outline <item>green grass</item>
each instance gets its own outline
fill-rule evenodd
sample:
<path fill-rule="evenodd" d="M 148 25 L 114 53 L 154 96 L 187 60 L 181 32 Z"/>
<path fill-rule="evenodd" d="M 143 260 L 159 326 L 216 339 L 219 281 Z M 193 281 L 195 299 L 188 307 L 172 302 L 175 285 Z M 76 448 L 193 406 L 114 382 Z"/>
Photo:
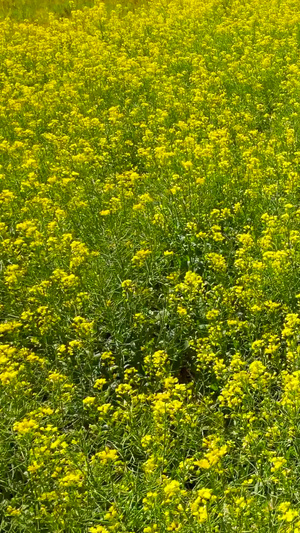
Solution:
<path fill-rule="evenodd" d="M 10 533 L 300 533 L 300 114 L 299 10 L 294 0 L 170 0 L 106 2 L 35 2 L 1 3 L 0 40 L 0 532 Z"/>
<path fill-rule="evenodd" d="M 47 0 L 0 0 L 0 16 L 2 17 L 9 16 L 17 20 L 31 19 L 42 20 L 48 17 L 49 11 L 60 17 L 68 17 L 71 15 L 72 3 L 68 0 L 54 0 L 50 2 Z M 75 0 L 73 3 L 75 9 L 80 9 L 86 6 L 90 7 L 94 4 L 94 0 Z"/>
<path fill-rule="evenodd" d="M 58 18 L 65 17 L 70 17 L 72 10 L 76 10 L 91 7 L 95 4 L 95 0 L 12 0 L 0 0 L 0 18 L 10 17 L 15 20 L 21 21 L 26 20 L 32 20 L 43 24 L 49 20 L 49 13 L 55 14 L 53 15 Z M 129 8 L 133 9 L 140 3 L 139 0 L 127 0 L 124 5 L 123 0 L 119 2 L 116 0 L 104 0 L 105 5 L 111 10 L 115 8 L 117 4 L 122 4 Z"/>

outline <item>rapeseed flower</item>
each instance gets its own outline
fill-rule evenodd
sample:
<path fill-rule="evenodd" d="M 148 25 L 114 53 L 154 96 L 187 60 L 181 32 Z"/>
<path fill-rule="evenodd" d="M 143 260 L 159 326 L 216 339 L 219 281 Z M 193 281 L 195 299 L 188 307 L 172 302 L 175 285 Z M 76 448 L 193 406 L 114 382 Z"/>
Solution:
<path fill-rule="evenodd" d="M 299 13 L 294 0 L 236 0 L 124 2 L 23 0 L 12 10 L 0 5 L 0 214 L 0 317 L 1 479 L 5 498 L 2 525 L 5 531 L 86 531 L 93 533 L 154 531 L 268 531 L 271 526 L 287 532 L 299 531 L 298 446 L 300 371 L 299 269 L 300 265 L 299 150 Z"/>

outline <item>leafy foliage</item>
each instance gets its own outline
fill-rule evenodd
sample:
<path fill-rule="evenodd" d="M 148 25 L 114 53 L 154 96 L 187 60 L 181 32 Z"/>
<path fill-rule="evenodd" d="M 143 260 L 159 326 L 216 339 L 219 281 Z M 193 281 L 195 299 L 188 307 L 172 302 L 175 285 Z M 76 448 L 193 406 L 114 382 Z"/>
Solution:
<path fill-rule="evenodd" d="M 164 533 L 171 530 L 186 533 L 273 532 L 300 533 L 299 455 L 300 363 L 300 260 L 299 37 L 300 13 L 293 0 L 185 0 L 123 3 L 24 1 L 1 3 L 3 16 L 0 25 L 0 288 L 1 294 L 0 317 L 0 530 L 6 532 Z"/>

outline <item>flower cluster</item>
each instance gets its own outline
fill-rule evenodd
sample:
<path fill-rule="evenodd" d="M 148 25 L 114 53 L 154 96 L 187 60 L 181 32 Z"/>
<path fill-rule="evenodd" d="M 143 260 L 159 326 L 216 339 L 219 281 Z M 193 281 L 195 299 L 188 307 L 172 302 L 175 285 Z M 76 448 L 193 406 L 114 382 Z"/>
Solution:
<path fill-rule="evenodd" d="M 300 30 L 300 13 L 295 0 L 120 0 L 22 0 L 0 3 L 0 395 L 1 531 L 67 533 L 167 533 L 300 532 L 299 455 L 300 365 L 300 118 Z"/>

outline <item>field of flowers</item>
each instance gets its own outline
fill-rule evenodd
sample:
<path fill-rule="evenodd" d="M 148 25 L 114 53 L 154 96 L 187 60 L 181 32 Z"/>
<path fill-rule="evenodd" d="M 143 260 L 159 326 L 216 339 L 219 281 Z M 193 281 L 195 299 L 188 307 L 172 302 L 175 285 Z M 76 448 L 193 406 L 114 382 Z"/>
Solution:
<path fill-rule="evenodd" d="M 159 0 L 136 2 L 60 1 L 1 0 L 0 5 L 0 402 L 0 531 L 6 533 L 203 533 L 300 533 L 300 7 L 295 0 Z"/>

